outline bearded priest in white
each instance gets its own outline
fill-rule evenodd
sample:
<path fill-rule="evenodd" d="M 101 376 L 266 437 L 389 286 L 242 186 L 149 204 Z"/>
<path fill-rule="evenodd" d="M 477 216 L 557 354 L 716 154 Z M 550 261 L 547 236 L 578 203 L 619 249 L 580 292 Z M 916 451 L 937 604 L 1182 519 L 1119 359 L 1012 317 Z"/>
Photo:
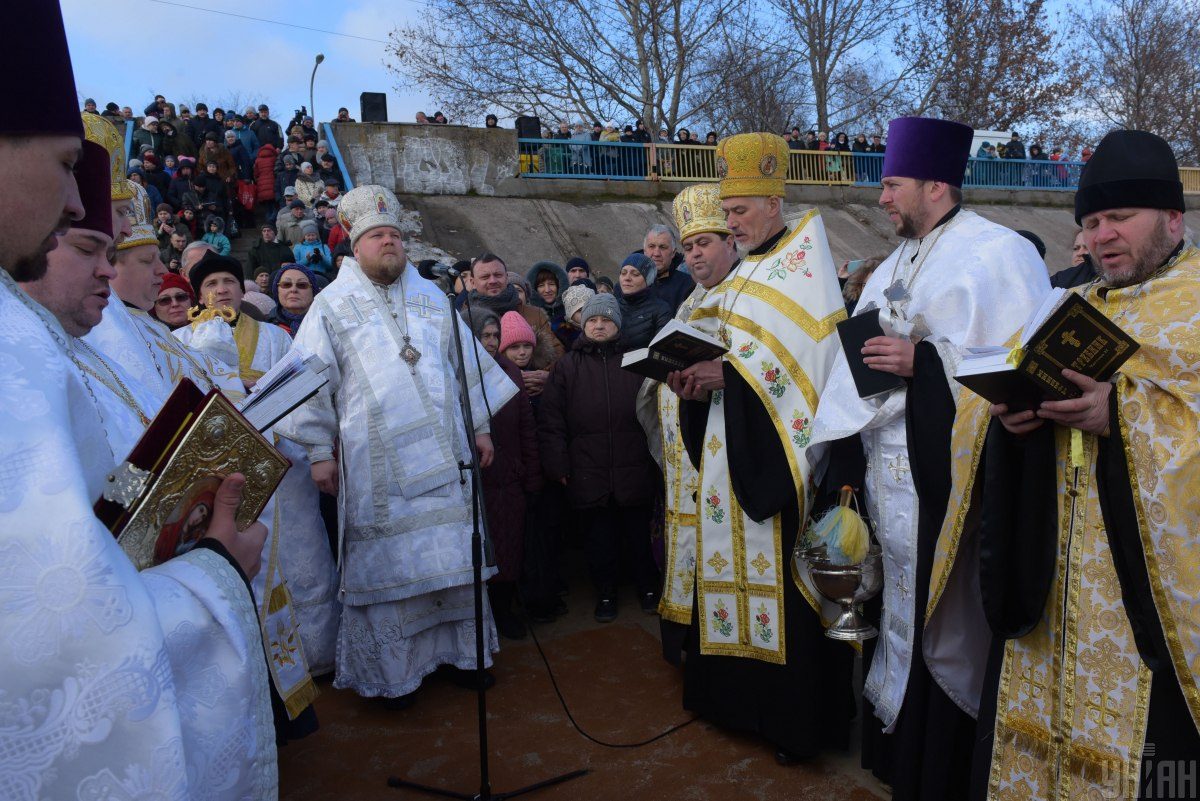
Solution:
<path fill-rule="evenodd" d="M 853 704 L 851 682 L 853 650 L 824 636 L 820 607 L 806 587 L 794 583 L 789 558 L 811 507 L 810 469 L 805 457 L 812 420 L 837 351 L 836 323 L 845 317 L 823 224 L 816 209 L 788 219 L 783 204 L 789 157 L 787 142 L 774 134 L 747 133 L 723 139 L 717 149 L 720 200 L 727 227 L 746 254 L 733 273 L 708 291 L 689 315 L 689 324 L 721 339 L 730 349 L 722 359 L 699 363 L 668 377 L 668 385 L 679 397 L 679 428 L 686 454 L 697 474 L 694 591 L 684 676 L 684 706 L 718 725 L 759 735 L 773 746 L 780 764 L 792 764 L 847 745 Z"/>
<path fill-rule="evenodd" d="M 465 481 L 458 464 L 471 462 L 467 435 L 474 436 L 484 468 L 493 457 L 487 408 L 499 409 L 518 389 L 488 355 L 468 349 L 465 370 L 475 418 L 467 432 L 460 406 L 452 325 L 458 325 L 465 343 L 472 335 L 435 284 L 421 277 L 407 260 L 399 222 L 400 204 L 388 188 L 366 184 L 347 193 L 339 206 L 339 220 L 349 233 L 354 255 L 345 259 L 337 278 L 316 297 L 296 336 L 296 344 L 329 364 L 327 387 L 278 425 L 277 430 L 306 447 L 318 487 L 339 497 L 342 614 L 334 685 L 366 696 L 400 699 L 390 706 L 405 706 L 426 675 L 445 664 L 461 672 L 476 668 L 470 536 L 472 525 L 469 473 Z M 498 647 L 490 612 L 486 612 L 485 661 Z"/>
<path fill-rule="evenodd" d="M 977 540 L 969 535 L 950 545 L 959 552 L 934 554 L 948 499 L 950 480 L 950 436 L 957 401 L 971 394 L 952 379 L 965 348 L 1003 343 L 1018 329 L 1049 289 L 1046 267 L 1031 244 L 1019 235 L 961 207 L 961 184 L 974 131 L 958 122 L 923 118 L 899 118 L 890 123 L 880 201 L 902 242 L 866 283 L 855 313 L 878 313 L 888 335 L 869 339 L 859 353 L 840 354 L 821 401 L 813 432 L 813 446 L 830 444 L 835 455 L 823 480 L 826 490 L 843 485 L 865 488 L 865 503 L 883 551 L 884 581 L 880 635 L 864 649 L 871 666 L 865 682 L 864 762 L 893 787 L 895 800 L 966 797 L 974 735 L 990 638 L 979 591 Z M 861 399 L 847 362 L 861 359 L 869 368 L 905 377 L 905 385 L 882 396 Z M 848 447 L 856 458 L 837 458 Z M 857 476 L 846 472 L 857 461 Z"/>
<path fill-rule="evenodd" d="M 272 532 L 263 554 L 264 570 L 254 589 L 261 605 L 285 576 L 309 671 L 313 676 L 332 672 L 339 613 L 336 568 L 319 506 L 319 494 L 311 475 L 311 467 L 303 448 L 277 431 L 267 434 L 277 449 L 292 463 L 275 494 Z M 229 313 L 228 320 L 218 316 L 177 329 L 173 335 L 228 366 L 249 392 L 260 377 L 290 350 L 293 341 L 280 326 L 257 321 L 244 314 Z M 243 296 L 242 268 L 238 260 L 209 251 L 192 269 L 188 276 L 202 308 L 240 310 Z M 312 685 L 297 689 L 288 705 L 292 714 L 316 694 Z"/>
<path fill-rule="evenodd" d="M 255 524 L 238 533 L 233 519 L 243 480 L 231 476 L 221 487 L 206 538 L 190 552 L 139 574 L 91 508 L 117 458 L 104 432 L 120 416 L 120 429 L 134 431 L 147 411 L 119 368 L 87 353 L 76 339 L 100 320 L 112 272 L 105 255 L 112 244 L 108 157 L 103 148 L 80 144 L 82 133 L 59 6 L 52 2 L 22 5 L 11 22 L 22 34 L 0 53 L 0 65 L 9 73 L 32 70 L 39 79 L 10 98 L 19 105 L 0 113 L 0 171 L 11 183 L 0 202 L 0 358 L 5 378 L 0 401 L 0 609 L 0 797 L 17 800 L 138 797 L 244 799 L 277 797 L 277 772 L 265 666 L 247 575 L 255 574 L 265 529 Z M 45 299 L 45 307 L 17 287 L 19 279 Z M 83 203 L 71 167 L 77 163 L 87 199 Z M 55 237 L 73 218 L 78 227 Z"/>

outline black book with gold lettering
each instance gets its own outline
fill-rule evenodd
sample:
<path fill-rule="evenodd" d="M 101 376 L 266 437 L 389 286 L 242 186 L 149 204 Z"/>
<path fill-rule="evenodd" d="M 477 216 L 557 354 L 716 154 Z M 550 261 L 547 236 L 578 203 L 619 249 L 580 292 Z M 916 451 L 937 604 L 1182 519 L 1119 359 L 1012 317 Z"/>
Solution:
<path fill-rule="evenodd" d="M 969 349 L 955 376 L 957 381 L 993 403 L 1006 404 L 1013 411 L 1034 408 L 1043 401 L 1063 400 L 1077 397 L 1082 393 L 1076 385 L 1063 377 L 1062 370 L 1069 369 L 1099 381 L 1108 380 L 1139 347 L 1138 343 L 1078 294 L 1065 289 L 1055 289 L 1049 294 L 1024 327 L 1020 344 L 1013 348 L 993 347 Z"/>

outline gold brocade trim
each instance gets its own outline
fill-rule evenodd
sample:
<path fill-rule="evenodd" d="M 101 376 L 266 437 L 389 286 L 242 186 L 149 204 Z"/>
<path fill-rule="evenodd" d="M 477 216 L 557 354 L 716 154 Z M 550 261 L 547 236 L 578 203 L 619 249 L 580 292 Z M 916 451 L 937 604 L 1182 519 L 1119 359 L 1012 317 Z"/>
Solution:
<path fill-rule="evenodd" d="M 791 230 L 776 243 L 770 250 L 763 254 L 745 256 L 743 262 L 755 262 L 764 260 L 776 254 L 786 248 L 815 217 L 819 216 L 819 211 L 816 207 L 806 212 L 794 221 L 785 220 L 785 224 L 793 225 Z"/>
<path fill-rule="evenodd" d="M 281 533 L 281 506 L 277 498 L 274 509 L 271 536 L 272 541 L 266 567 L 267 572 L 263 587 L 267 594 L 259 613 L 260 628 L 271 678 L 283 702 L 290 720 L 294 720 L 319 695 L 319 691 L 311 676 L 299 631 L 291 595 L 286 585 L 286 579 L 279 572 L 278 550 Z M 303 679 L 291 688 L 289 693 L 277 676 L 272 638 L 268 625 L 269 616 L 285 609 L 290 609 L 288 620 L 298 642 L 296 649 L 305 674 Z M 272 585 L 277 575 L 280 583 Z"/>
<path fill-rule="evenodd" d="M 762 283 L 739 277 L 735 277 L 711 290 L 709 294 L 730 293 L 741 294 L 761 300 L 778 311 L 799 327 L 814 341 L 821 341 L 836 331 L 836 324 L 847 317 L 845 308 L 839 308 L 819 320 L 800 305 L 783 293 Z M 707 306 L 693 311 L 691 319 L 715 316 L 715 309 Z"/>
<path fill-rule="evenodd" d="M 744 316 L 730 313 L 724 322 L 760 341 L 775 354 L 808 404 L 810 413 L 815 415 L 818 406 L 819 398 L 811 381 L 801 366 L 781 342 L 773 334 Z M 717 317 L 719 308 L 707 307 L 693 314 L 693 318 Z M 731 357 L 730 362 L 736 361 Z"/>
<path fill-rule="evenodd" d="M 971 457 L 965 482 L 960 492 L 953 493 L 958 499 L 958 508 L 953 517 L 944 554 L 939 554 L 936 548 L 931 578 L 931 590 L 925 613 L 925 623 L 928 624 L 943 593 L 954 565 L 961 537 L 970 508 L 976 478 L 991 417 L 987 413 L 987 401 L 979 397 L 984 406 L 982 423 L 974 438 Z"/>
<path fill-rule="evenodd" d="M 293 720 L 321 694 L 313 679 L 309 675 L 284 701 L 289 718 Z"/>
<path fill-rule="evenodd" d="M 1162 627 L 1172 659 L 1174 669 L 1194 722 L 1200 722 L 1200 690 L 1197 686 L 1193 669 L 1188 663 L 1179 634 L 1179 629 L 1160 569 L 1158 552 L 1151 537 L 1141 491 L 1128 425 L 1122 414 L 1118 413 L 1117 421 L 1125 455 L 1137 520 L 1139 537 L 1145 559 L 1156 610 L 1165 623 Z M 1132 383 L 1124 376 L 1120 376 L 1115 389 L 1118 394 L 1118 410 L 1123 409 Z"/>
<path fill-rule="evenodd" d="M 251 380 L 256 381 L 265 373 L 252 368 L 252 363 L 256 354 L 259 335 L 259 323 L 242 313 L 235 324 L 233 332 L 239 355 L 239 366 L 240 376 L 243 381 Z"/>
<path fill-rule="evenodd" d="M 680 507 L 684 492 L 682 459 L 689 458 L 684 454 L 681 438 L 677 435 L 672 443 L 667 436 L 668 426 L 678 427 L 677 405 L 673 404 L 669 407 L 677 412 L 673 415 L 663 415 L 662 393 L 671 391 L 664 385 L 659 385 L 656 394 L 656 406 L 660 417 L 659 434 L 665 474 L 670 475 L 664 523 L 665 549 L 663 588 L 658 609 L 660 618 L 683 625 L 690 625 L 693 611 L 691 604 L 675 603 L 673 587 L 677 578 L 683 578 L 687 568 L 678 564 L 678 541 L 680 528 L 697 528 L 699 515 L 692 513 L 680 513 L 674 510 Z M 686 596 L 690 599 L 694 596 L 695 580 L 695 566 L 691 570 L 691 590 Z M 671 471 L 665 469 L 669 464 Z"/>
<path fill-rule="evenodd" d="M 1005 738 L 1008 731 L 1015 731 L 1019 721 L 1008 719 L 1007 712 L 1009 701 L 1009 691 L 1013 667 L 1016 641 L 1011 639 L 1005 642 L 1000 676 L 997 689 L 996 712 L 993 733 L 993 744 L 990 762 L 987 797 L 990 801 L 997 796 L 1002 776 L 1003 762 L 1002 758 L 1004 747 L 1007 743 Z"/>
<path fill-rule="evenodd" d="M 1077 681 L 1080 608 L 1081 578 L 1083 551 L 1088 537 L 1087 528 L 1091 472 L 1088 468 L 1074 468 L 1068 458 L 1063 467 L 1068 476 L 1078 477 L 1067 481 L 1068 492 L 1075 491 L 1074 519 L 1070 521 L 1068 540 L 1068 567 L 1065 605 L 1062 614 L 1066 624 L 1063 634 L 1063 653 L 1070 656 L 1060 667 L 1058 681 L 1061 691 L 1059 714 L 1053 719 L 1056 737 L 1070 749 L 1074 727 Z M 1071 781 L 1069 771 L 1063 772 L 1061 762 L 1063 755 L 1060 751 L 1059 758 L 1060 791 L 1065 797 L 1069 797 Z M 1095 436 L 1089 435 L 1085 444 L 1084 464 L 1094 464 Z M 1069 430 L 1058 426 L 1055 431 L 1057 450 L 1061 451 L 1064 438 L 1069 449 Z M 1072 505 L 1069 500 L 1064 505 L 1069 516 Z"/>

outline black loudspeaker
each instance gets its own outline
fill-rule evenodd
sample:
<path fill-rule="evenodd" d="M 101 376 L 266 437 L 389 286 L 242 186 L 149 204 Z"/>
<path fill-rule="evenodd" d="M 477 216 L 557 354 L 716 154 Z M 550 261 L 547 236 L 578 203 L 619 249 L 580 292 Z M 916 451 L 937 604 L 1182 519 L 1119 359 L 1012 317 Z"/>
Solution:
<path fill-rule="evenodd" d="M 360 122 L 388 122 L 386 97 L 385 93 L 371 92 L 362 92 L 360 96 Z"/>
<path fill-rule="evenodd" d="M 538 139 L 542 137 L 542 130 L 540 119 L 536 116 L 518 116 L 515 121 L 518 138 Z"/>

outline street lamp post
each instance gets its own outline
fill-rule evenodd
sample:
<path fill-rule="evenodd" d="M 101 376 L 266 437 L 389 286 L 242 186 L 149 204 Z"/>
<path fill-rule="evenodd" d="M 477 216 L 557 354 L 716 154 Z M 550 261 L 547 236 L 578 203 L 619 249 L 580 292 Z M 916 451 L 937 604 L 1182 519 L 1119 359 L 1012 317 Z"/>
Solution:
<path fill-rule="evenodd" d="M 309 109 L 316 126 L 318 118 L 315 112 L 315 104 L 313 98 L 313 91 L 315 79 L 315 75 L 318 67 L 324 60 L 324 55 L 320 53 L 316 55 L 313 70 L 310 79 L 310 100 Z"/>

